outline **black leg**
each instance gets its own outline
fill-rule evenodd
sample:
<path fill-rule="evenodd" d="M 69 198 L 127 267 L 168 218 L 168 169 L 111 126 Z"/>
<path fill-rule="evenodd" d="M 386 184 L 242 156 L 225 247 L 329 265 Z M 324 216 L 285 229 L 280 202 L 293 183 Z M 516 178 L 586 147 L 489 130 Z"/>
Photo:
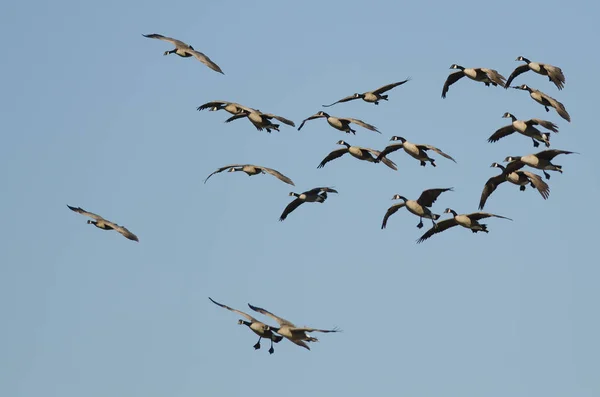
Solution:
<path fill-rule="evenodd" d="M 253 346 L 255 350 L 256 350 L 260 349 L 261 345 L 260 346 L 260 341 L 262 338 L 263 337 L 259 337 L 259 339 L 257 343 Z"/>
<path fill-rule="evenodd" d="M 550 175 L 545 171 L 543 171 L 544 174 L 547 180 L 548 179 L 549 180 L 550 179 Z"/>
<path fill-rule="evenodd" d="M 420 221 L 418 225 L 417 224 L 417 228 L 419 228 L 419 229 L 423 227 L 422 217 L 420 217 Z"/>
<path fill-rule="evenodd" d="M 422 162 L 421 160 L 420 165 L 424 167 L 426 166 L 426 163 L 423 161 Z"/>
<path fill-rule="evenodd" d="M 550 111 L 548 107 L 546 106 L 544 106 L 544 107 L 547 113 L 548 112 Z"/>
<path fill-rule="evenodd" d="M 434 167 L 436 167 L 436 165 L 433 159 L 431 160 L 430 161 L 431 165 Z"/>
<path fill-rule="evenodd" d="M 519 191 L 525 191 L 526 190 L 526 186 L 522 185 L 521 185 L 519 189 L 521 190 Z"/>
<path fill-rule="evenodd" d="M 268 350 L 270 354 L 273 354 L 274 352 L 273 344 L 273 340 L 271 338 L 271 346 L 269 350 Z"/>
<path fill-rule="evenodd" d="M 539 145 L 539 144 L 536 140 L 532 138 L 533 144 L 533 146 L 537 148 Z"/>

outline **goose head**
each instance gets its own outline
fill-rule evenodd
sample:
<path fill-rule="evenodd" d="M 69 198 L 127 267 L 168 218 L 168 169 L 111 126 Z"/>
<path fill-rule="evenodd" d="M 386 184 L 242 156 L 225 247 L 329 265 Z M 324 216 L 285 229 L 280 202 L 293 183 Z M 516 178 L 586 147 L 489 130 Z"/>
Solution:
<path fill-rule="evenodd" d="M 405 197 L 398 194 L 395 194 L 392 198 L 392 200 L 402 200 L 406 202 L 408 200 Z"/>
<path fill-rule="evenodd" d="M 457 69 L 464 70 L 465 68 L 461 66 L 456 64 L 452 64 L 450 67 L 450 69 Z"/>
<path fill-rule="evenodd" d="M 232 167 L 226 172 L 234 172 L 238 170 L 234 167 Z"/>
<path fill-rule="evenodd" d="M 328 117 L 326 118 L 330 117 L 329 114 L 323 111 L 319 111 L 316 115 L 316 116 L 321 117 Z"/>
<path fill-rule="evenodd" d="M 406 141 L 406 139 L 402 137 L 398 136 L 392 136 L 390 140 L 391 141 L 401 141 L 401 143 L 407 142 Z"/>
<path fill-rule="evenodd" d="M 300 194 L 294 192 L 290 192 L 289 195 L 289 196 L 293 196 L 298 198 L 299 196 L 300 198 Z"/>
<path fill-rule="evenodd" d="M 514 117 L 511 113 L 507 112 L 506 111 L 502 117 L 503 118 L 512 118 Z"/>
<path fill-rule="evenodd" d="M 523 84 L 519 86 L 514 86 L 511 88 L 518 89 L 528 91 L 532 92 L 531 91 L 531 88 L 525 84 Z"/>
<path fill-rule="evenodd" d="M 445 213 L 450 213 L 454 216 L 458 215 L 457 214 L 455 210 L 454 212 L 454 210 L 450 208 L 446 208 L 444 212 Z"/>
<path fill-rule="evenodd" d="M 335 144 L 342 145 L 343 145 L 347 147 L 350 147 L 350 145 L 346 142 L 344 140 L 340 140 Z"/>

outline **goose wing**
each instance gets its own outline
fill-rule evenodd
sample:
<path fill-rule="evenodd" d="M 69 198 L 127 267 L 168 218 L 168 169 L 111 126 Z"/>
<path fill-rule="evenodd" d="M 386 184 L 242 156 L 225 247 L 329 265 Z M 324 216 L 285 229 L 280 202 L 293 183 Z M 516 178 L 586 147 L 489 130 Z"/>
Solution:
<path fill-rule="evenodd" d="M 397 165 L 392 161 L 386 157 L 385 156 L 381 156 L 381 152 L 373 149 L 368 148 L 364 148 L 364 150 L 366 150 L 374 156 L 374 163 L 377 158 L 380 162 L 381 160 L 385 165 L 394 170 L 397 170 Z"/>
<path fill-rule="evenodd" d="M 457 225 L 457 223 L 454 217 L 435 223 L 437 224 L 431 228 L 420 237 L 417 241 L 417 243 L 421 243 L 433 235 L 444 231 L 448 229 Z"/>
<path fill-rule="evenodd" d="M 293 127 L 295 127 L 295 123 L 292 121 L 283 117 L 272 114 L 268 114 L 262 113 L 263 116 L 269 119 L 275 118 L 283 123 Z"/>
<path fill-rule="evenodd" d="M 544 93 L 540 91 L 538 91 L 543 98 L 547 100 L 550 104 L 557 112 L 561 117 L 569 122 L 571 121 L 570 116 L 566 110 L 563 104 L 555 99 Z"/>
<path fill-rule="evenodd" d="M 506 78 L 500 74 L 497 70 L 485 68 L 480 68 L 480 70 L 486 74 L 489 80 L 493 82 L 502 87 L 506 86 L 505 85 Z"/>
<path fill-rule="evenodd" d="M 301 129 L 304 125 L 306 121 L 313 120 L 319 118 L 321 118 L 326 117 L 326 116 L 318 114 L 315 114 L 303 120 L 302 122 L 298 128 L 298 130 L 302 130 Z"/>
<path fill-rule="evenodd" d="M 348 118 L 344 118 L 340 120 L 346 120 L 350 122 L 358 125 L 366 129 L 380 133 L 376 127 L 363 121 L 358 119 Z"/>
<path fill-rule="evenodd" d="M 511 124 L 497 130 L 488 138 L 488 142 L 492 143 L 496 142 L 502 138 L 512 134 L 516 131 L 513 125 Z"/>
<path fill-rule="evenodd" d="M 298 198 L 294 200 L 286 206 L 282 214 L 281 215 L 279 220 L 282 221 L 286 219 L 289 214 L 302 204 L 304 203 L 304 200 L 302 200 Z"/>
<path fill-rule="evenodd" d="M 148 38 L 157 39 L 172 43 L 174 45 L 179 48 L 186 49 L 190 48 L 191 47 L 187 44 L 179 40 L 169 37 L 158 34 L 141 34 L 145 37 Z"/>
<path fill-rule="evenodd" d="M 324 107 L 330 107 L 338 103 L 342 103 L 361 98 L 359 97 L 361 96 L 357 96 L 353 94 L 353 95 L 348 96 L 337 101 L 328 105 L 321 105 Z"/>
<path fill-rule="evenodd" d="M 205 184 L 209 178 L 213 175 L 217 173 L 219 173 L 230 168 L 235 167 L 241 167 L 244 165 L 238 164 L 231 164 L 233 165 L 229 165 L 222 167 L 218 168 L 217 170 L 208 175 L 204 182 Z"/>
<path fill-rule="evenodd" d="M 541 159 L 544 159 L 549 161 L 553 159 L 555 157 L 561 154 L 571 154 L 576 153 L 576 152 L 554 149 L 549 149 L 551 150 L 547 150 L 536 153 L 535 156 Z"/>
<path fill-rule="evenodd" d="M 74 207 L 67 205 L 67 207 L 73 211 L 92 218 L 98 221 L 103 220 L 101 221 L 106 221 L 104 218 L 96 214 L 86 211 L 80 207 Z"/>
<path fill-rule="evenodd" d="M 107 224 L 111 226 L 115 230 L 121 234 L 128 239 L 133 241 L 140 242 L 139 241 L 138 237 L 127 229 L 127 228 L 108 221 L 103 221 Z"/>
<path fill-rule="evenodd" d="M 550 79 L 556 86 L 560 91 L 564 88 L 565 78 L 564 74 L 563 74 L 561 69 L 558 67 L 546 64 L 543 64 L 544 69 L 546 69 L 548 76 Z"/>
<path fill-rule="evenodd" d="M 421 145 L 417 145 L 417 146 L 426 151 L 429 150 L 431 150 L 444 157 L 456 163 L 455 159 L 454 159 L 450 156 L 439 149 L 431 145 L 423 144 L 419 144 Z"/>
<path fill-rule="evenodd" d="M 442 92 L 442 98 L 445 98 L 450 86 L 460 79 L 465 76 L 464 72 L 460 71 L 459 72 L 451 73 L 447 78 L 444 84 Z"/>
<path fill-rule="evenodd" d="M 253 317 L 244 312 L 232 308 L 223 304 L 219 303 L 215 301 L 211 298 L 209 296 L 209 300 L 215 304 L 221 307 L 236 313 L 244 317 L 250 321 L 253 322 L 259 322 Z"/>
<path fill-rule="evenodd" d="M 550 192 L 549 185 L 538 175 L 534 173 L 527 171 L 522 171 L 525 176 L 527 176 L 533 185 L 538 191 L 542 196 L 546 200 L 549 196 Z"/>
<path fill-rule="evenodd" d="M 216 108 L 221 109 L 221 108 L 231 104 L 235 105 L 239 107 L 241 107 L 240 106 L 232 102 L 222 101 L 217 101 L 211 101 L 199 106 L 197 109 L 199 111 L 203 111 L 201 110 Z"/>
<path fill-rule="evenodd" d="M 323 192 L 334 193 L 338 193 L 338 191 L 332 188 L 326 187 L 316 187 L 318 188 L 314 188 L 303 193 L 308 195 L 317 194 Z"/>
<path fill-rule="evenodd" d="M 308 327 L 294 327 L 290 330 L 293 332 L 308 332 L 306 333 L 315 332 L 329 333 L 336 332 L 342 332 L 342 330 L 336 327 L 333 329 L 329 330 L 312 328 Z"/>
<path fill-rule="evenodd" d="M 526 124 L 531 125 L 539 125 L 553 132 L 558 133 L 558 126 L 552 122 L 535 118 L 527 121 L 526 120 Z"/>
<path fill-rule="evenodd" d="M 489 179 L 484 186 L 481 196 L 479 205 L 479 209 L 483 209 L 486 202 L 489 196 L 494 192 L 498 185 L 506 181 L 505 174 L 499 174 Z"/>
<path fill-rule="evenodd" d="M 521 74 L 530 70 L 528 64 L 523 64 L 519 66 L 512 72 L 503 88 L 509 88 L 510 85 L 514 78 Z"/>
<path fill-rule="evenodd" d="M 387 225 L 388 218 L 406 205 L 403 201 L 400 203 L 392 205 L 387 211 L 383 219 L 381 229 L 385 229 Z"/>
<path fill-rule="evenodd" d="M 406 79 L 406 80 L 389 84 L 383 86 L 371 92 L 374 94 L 381 94 L 391 89 L 410 81 L 411 78 L 410 77 Z"/>
<path fill-rule="evenodd" d="M 219 73 L 224 74 L 224 73 L 220 67 L 207 56 L 201 52 L 200 52 L 196 50 L 188 49 L 187 52 L 188 52 L 201 62 L 213 70 Z"/>
<path fill-rule="evenodd" d="M 295 328 L 294 324 L 282 318 L 277 316 L 266 310 L 265 309 L 248 304 L 249 307 L 253 310 L 269 317 L 273 319 L 281 326 L 282 326 L 286 325 L 290 327 Z"/>
<path fill-rule="evenodd" d="M 513 161 L 508 163 L 505 168 L 505 172 L 507 175 L 524 167 L 525 165 L 526 164 L 519 160 L 515 160 Z"/>
<path fill-rule="evenodd" d="M 385 156 L 402 148 L 403 148 L 403 144 L 391 144 L 393 145 L 389 145 L 382 151 L 380 153 L 375 160 L 375 162 L 379 162 Z"/>
<path fill-rule="evenodd" d="M 432 206 L 439 196 L 441 194 L 444 192 L 453 190 L 453 188 L 438 188 L 434 189 L 430 189 L 423 191 L 417 201 L 421 206 L 430 207 Z"/>
<path fill-rule="evenodd" d="M 478 220 L 486 218 L 493 217 L 505 219 L 509 220 L 513 220 L 510 218 L 494 214 L 482 212 L 474 212 L 476 213 L 466 214 L 466 216 L 473 220 Z"/>
<path fill-rule="evenodd" d="M 327 155 L 321 162 L 318 166 L 317 168 L 322 168 L 326 165 L 325 164 L 333 160 L 338 158 L 347 153 L 348 153 L 348 148 L 344 147 L 344 148 L 334 150 Z"/>
<path fill-rule="evenodd" d="M 278 171 L 270 168 L 259 166 L 254 166 L 255 168 L 259 168 L 265 172 L 270 174 L 274 176 L 280 180 L 288 184 L 295 186 L 294 182 L 289 178 L 284 175 Z"/>

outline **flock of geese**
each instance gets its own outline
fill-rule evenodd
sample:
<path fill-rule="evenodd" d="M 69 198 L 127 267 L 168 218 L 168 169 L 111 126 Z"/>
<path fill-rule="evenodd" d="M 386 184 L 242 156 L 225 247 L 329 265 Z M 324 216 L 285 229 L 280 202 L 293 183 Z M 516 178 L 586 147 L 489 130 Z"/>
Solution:
<path fill-rule="evenodd" d="M 510 86 L 514 79 L 529 71 L 545 76 L 560 90 L 564 88 L 565 78 L 561 69 L 555 66 L 531 61 L 519 55 L 516 61 L 525 62 L 516 68 L 506 80 L 497 70 L 485 68 L 467 68 L 454 64 L 449 68 L 458 70 L 448 76 L 443 86 L 441 97 L 446 98 L 450 87 L 466 76 L 471 80 L 489 85 L 527 91 L 532 99 L 542 105 L 548 113 L 552 107 L 560 117 L 569 122 L 571 117 L 562 103 L 545 93 L 526 85 Z M 454 190 L 450 187 L 425 189 L 415 201 L 398 194 L 391 199 L 400 201 L 389 208 L 384 215 L 381 228 L 385 229 L 390 216 L 403 208 L 420 218 L 416 228 L 423 228 L 423 219 L 431 220 L 432 225 L 416 242 L 421 243 L 434 235 L 459 225 L 476 233 L 481 232 L 488 233 L 488 226 L 479 222 L 486 218 L 512 219 L 483 211 L 461 214 L 448 207 L 443 213 L 452 214 L 448 219 L 440 220 L 441 215 L 434 213 L 431 208 L 442 193 Z M 576 152 L 554 149 L 547 149 L 537 153 L 520 156 L 507 156 L 504 160 L 506 166 L 494 161 L 490 167 L 500 168 L 500 173 L 490 178 L 484 185 L 479 204 L 479 211 L 483 209 L 491 194 L 504 182 L 510 182 L 524 191 L 528 185 L 539 192 L 543 199 L 548 199 L 550 191 L 549 186 L 540 175 L 522 168 L 526 166 L 542 171 L 546 180 L 550 179 L 549 171 L 563 172 L 561 166 L 551 162 L 557 156 Z M 316 168 L 322 168 L 330 162 L 347 154 L 359 160 L 375 163 L 382 163 L 393 170 L 397 170 L 397 165 L 387 157 L 400 149 L 419 162 L 420 166 L 436 166 L 436 160 L 428 154 L 434 153 L 456 163 L 455 159 L 435 146 L 410 142 L 402 136 L 392 136 L 391 143 L 381 151 L 359 146 L 354 146 L 341 139 L 336 143 L 342 147 L 327 154 Z M 270 354 L 274 352 L 273 344 L 285 338 L 299 346 L 310 349 L 306 342 L 318 341 L 309 332 L 339 332 L 339 328 L 327 329 L 300 327 L 262 308 L 248 304 L 251 309 L 276 321 L 280 327 L 272 326 L 258 320 L 246 313 L 209 299 L 215 304 L 240 315 L 248 321 L 239 319 L 239 324 L 247 326 L 260 338 L 253 348 L 258 349 L 263 338 L 271 341 Z M 199 106 L 196 110 L 225 111 L 231 114 L 226 123 L 245 118 L 259 131 L 279 131 L 281 123 L 291 127 L 296 127 L 292 120 L 233 102 L 214 100 Z M 511 119 L 511 123 L 499 129 L 489 137 L 488 142 L 492 143 L 515 133 L 522 135 L 530 139 L 536 149 L 542 141 L 546 148 L 550 148 L 550 133 L 558 133 L 558 126 L 553 122 L 534 118 L 526 120 L 520 120 L 508 111 L 501 117 Z M 381 134 L 375 126 L 359 119 L 333 116 L 322 110 L 300 122 L 299 131 L 309 121 L 324 118 L 330 126 L 342 132 L 356 134 L 355 126 Z M 169 42 L 175 46 L 171 51 L 164 51 L 164 55 L 175 54 L 181 57 L 194 57 L 214 71 L 224 74 L 221 68 L 207 56 L 182 41 L 158 34 L 148 34 L 143 37 Z M 331 187 L 316 187 L 300 193 L 290 192 L 294 199 L 284 209 L 279 219 L 283 221 L 303 203 L 324 203 L 330 193 L 339 193 Z M 389 101 L 387 92 L 410 81 L 408 78 L 370 91 L 350 95 L 322 107 L 331 107 L 337 104 L 358 100 L 377 105 L 382 101 Z M 249 176 L 269 174 L 290 185 L 296 186 L 291 179 L 275 169 L 252 164 L 231 164 L 219 168 L 207 176 L 205 184 L 211 176 L 224 171 L 245 173 Z M 81 208 L 68 205 L 68 209 L 93 219 L 86 222 L 104 230 L 115 230 L 128 239 L 139 242 L 138 237 L 126 228 Z M 542 132 L 538 127 L 548 130 Z"/>

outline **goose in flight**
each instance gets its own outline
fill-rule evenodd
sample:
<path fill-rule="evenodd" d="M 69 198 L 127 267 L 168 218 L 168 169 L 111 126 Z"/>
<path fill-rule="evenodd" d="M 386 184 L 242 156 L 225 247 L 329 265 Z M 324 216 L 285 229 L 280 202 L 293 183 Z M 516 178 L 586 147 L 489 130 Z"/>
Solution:
<path fill-rule="evenodd" d="M 225 101 L 216 100 L 214 101 L 208 102 L 198 107 L 197 110 L 200 111 L 207 109 L 210 111 L 224 110 L 234 115 L 238 114 L 249 108 L 233 102 L 229 102 Z"/>
<path fill-rule="evenodd" d="M 445 98 L 450 86 L 465 76 L 477 82 L 482 82 L 487 86 L 491 85 L 504 87 L 506 79 L 499 73 L 496 70 L 484 68 L 465 68 L 454 63 L 449 69 L 457 69 L 460 71 L 450 74 L 447 78 L 444 84 L 442 92 L 442 98 Z"/>
<path fill-rule="evenodd" d="M 433 167 L 436 167 L 435 160 L 427 155 L 426 151 L 433 151 L 446 158 L 451 160 L 456 163 L 456 161 L 450 156 L 439 149 L 433 146 L 425 144 L 415 144 L 407 141 L 404 137 L 394 136 L 389 140 L 394 141 L 400 141 L 399 144 L 388 145 L 379 155 L 375 160 L 375 162 L 379 162 L 386 155 L 403 148 L 405 152 L 415 159 L 420 161 L 420 166 L 426 166 L 426 162 L 430 162 Z"/>
<path fill-rule="evenodd" d="M 549 107 L 554 108 L 559 115 L 561 117 L 569 122 L 571 122 L 570 116 L 563 104 L 546 94 L 525 84 L 519 86 L 513 86 L 512 88 L 530 92 L 529 93 L 531 98 L 540 104 L 543 105 L 546 111 L 549 112 Z"/>
<path fill-rule="evenodd" d="M 430 219 L 435 227 L 435 220 L 439 219 L 440 215 L 431 213 L 430 208 L 440 195 L 444 192 L 453 190 L 453 188 L 437 188 L 435 189 L 430 189 L 423 191 L 417 200 L 409 200 L 405 197 L 397 194 L 392 197 L 392 200 L 402 200 L 403 202 L 395 204 L 388 209 L 383 219 L 381 229 L 385 229 L 386 227 L 388 218 L 400 209 L 404 207 L 411 213 L 419 217 L 420 221 L 416 228 L 423 228 L 423 218 Z"/>
<path fill-rule="evenodd" d="M 528 59 L 520 55 L 516 60 L 526 62 L 522 65 L 517 67 L 511 74 L 506 83 L 505 88 L 508 88 L 515 77 L 530 70 L 541 75 L 548 76 L 549 81 L 555 84 L 560 91 L 564 88 L 565 80 L 562 70 L 558 67 L 552 65 L 535 62 L 532 62 Z"/>
<path fill-rule="evenodd" d="M 496 142 L 502 138 L 517 132 L 532 139 L 534 148 L 539 146 L 538 141 L 544 142 L 547 148 L 550 146 L 549 133 L 540 131 L 534 126 L 539 125 L 553 132 L 558 133 L 558 127 L 553 123 L 549 121 L 534 118 L 529 120 L 518 120 L 515 116 L 508 112 L 504 112 L 503 118 L 511 118 L 512 121 L 510 125 L 501 128 L 494 132 L 487 140 L 491 143 Z"/>
<path fill-rule="evenodd" d="M 242 118 L 247 117 L 250 122 L 254 125 L 257 130 L 261 131 L 264 129 L 269 133 L 273 130 L 279 131 L 280 124 L 273 124 L 270 120 L 275 119 L 285 124 L 290 126 L 295 127 L 295 123 L 289 119 L 273 114 L 268 113 L 264 113 L 259 110 L 246 107 L 242 107 L 242 111 L 232 116 L 225 121 L 227 123 Z"/>
<path fill-rule="evenodd" d="M 447 208 L 443 213 L 452 213 L 453 217 L 439 222 L 425 233 L 421 237 L 416 243 L 421 243 L 436 233 L 440 233 L 452 227 L 459 225 L 465 228 L 470 229 L 473 233 L 482 232 L 488 233 L 487 225 L 479 223 L 478 221 L 485 218 L 493 217 L 505 219 L 513 221 L 512 219 L 502 216 L 483 212 L 479 212 L 468 214 L 458 214 L 450 208 Z"/>
<path fill-rule="evenodd" d="M 269 350 L 268 350 L 271 355 L 274 352 L 273 343 L 279 343 L 283 338 L 282 336 L 274 334 L 272 331 L 273 328 L 257 320 L 253 317 L 244 312 L 237 310 L 215 301 L 209 297 L 209 300 L 215 304 L 221 307 L 236 313 L 246 318 L 249 321 L 245 321 L 241 319 L 238 320 L 238 324 L 248 326 L 255 334 L 259 336 L 258 342 L 253 346 L 256 351 L 261 348 L 260 342 L 262 338 L 269 339 L 271 342 L 271 346 Z"/>
<path fill-rule="evenodd" d="M 87 220 L 87 224 L 92 224 L 98 228 L 104 230 L 114 230 L 118 232 L 128 239 L 133 241 L 140 242 L 137 236 L 129 231 L 128 229 L 115 223 L 109 221 L 94 213 L 88 212 L 83 209 L 79 207 L 74 207 L 67 205 L 68 208 L 73 211 L 92 218 L 93 220 Z"/>
<path fill-rule="evenodd" d="M 290 185 L 294 185 L 293 181 L 289 178 L 277 171 L 276 170 L 261 166 L 249 164 L 233 164 L 222 167 L 218 169 L 212 173 L 205 179 L 204 183 L 213 175 L 221 172 L 228 169 L 228 172 L 245 172 L 249 176 L 268 173 L 274 176 L 280 180 Z"/>
<path fill-rule="evenodd" d="M 327 155 L 318 166 L 317 168 L 322 168 L 329 162 L 342 156 L 347 153 L 360 160 L 371 162 L 376 162 L 375 159 L 379 157 L 383 162 L 383 163 L 393 170 L 397 170 L 397 165 L 386 157 L 382 156 L 380 157 L 380 152 L 375 150 L 358 146 L 352 146 L 341 139 L 337 144 L 346 146 L 343 148 L 334 150 Z"/>
<path fill-rule="evenodd" d="M 517 170 L 526 165 L 538 169 L 542 170 L 546 179 L 550 179 L 550 175 L 545 171 L 547 170 L 556 171 L 560 173 L 563 173 L 561 165 L 556 165 L 551 162 L 553 158 L 561 154 L 577 154 L 579 153 L 568 151 L 555 149 L 551 149 L 524 156 L 509 156 L 505 158 L 504 162 L 508 162 L 507 168 L 514 170 Z"/>
<path fill-rule="evenodd" d="M 334 128 L 344 132 L 349 133 L 355 134 L 356 130 L 355 130 L 350 127 L 350 123 L 356 124 L 366 129 L 380 133 L 376 127 L 363 121 L 358 119 L 348 118 L 342 118 L 334 117 L 322 111 L 321 111 L 316 114 L 302 121 L 302 122 L 298 129 L 299 131 L 303 127 L 306 121 L 312 120 L 320 118 L 326 118 L 328 124 Z"/>
<path fill-rule="evenodd" d="M 164 55 L 168 55 L 174 53 L 181 57 L 194 57 L 207 66 L 213 70 L 222 74 L 224 74 L 220 67 L 215 63 L 206 55 L 196 50 L 191 46 L 179 40 L 169 37 L 164 36 L 159 34 L 147 34 L 149 35 L 142 34 L 144 37 L 166 41 L 173 44 L 176 48 L 170 51 L 165 51 Z"/>
<path fill-rule="evenodd" d="M 285 220 L 289 214 L 293 211 L 299 206 L 305 202 L 312 202 L 323 203 L 328 198 L 327 193 L 338 193 L 337 191 L 331 188 L 327 187 L 317 187 L 299 194 L 292 192 L 289 193 L 289 196 L 293 196 L 297 198 L 287 205 L 279 219 L 281 221 Z"/>
<path fill-rule="evenodd" d="M 331 333 L 332 332 L 341 332 L 341 329 L 336 328 L 329 330 L 306 327 L 298 327 L 286 320 L 273 314 L 265 309 L 248 304 L 251 309 L 269 317 L 277 321 L 280 326 L 279 328 L 270 328 L 275 332 L 289 340 L 295 344 L 310 350 L 310 347 L 304 342 L 318 342 L 318 339 L 309 335 L 308 333 L 313 332 Z"/>
<path fill-rule="evenodd" d="M 550 193 L 548 183 L 547 185 L 539 175 L 527 171 L 515 170 L 516 166 L 518 168 L 519 163 L 517 162 L 510 163 L 509 166 L 505 167 L 495 162 L 490 166 L 498 168 L 502 170 L 501 174 L 491 177 L 486 183 L 482 192 L 479 207 L 480 210 L 482 210 L 488 198 L 495 190 L 499 185 L 507 181 L 519 186 L 520 191 L 525 191 L 528 184 L 533 188 L 537 189 L 544 199 L 548 198 Z"/>
<path fill-rule="evenodd" d="M 382 94 L 398 86 L 410 81 L 410 77 L 403 81 L 393 83 L 385 85 L 375 90 L 362 93 L 363 94 L 356 93 L 341 99 L 331 104 L 327 105 L 321 105 L 324 107 L 329 107 L 334 105 L 338 103 L 342 103 L 358 99 L 361 99 L 366 102 L 371 103 L 378 105 L 380 100 L 388 101 L 388 95 L 384 95 Z"/>

